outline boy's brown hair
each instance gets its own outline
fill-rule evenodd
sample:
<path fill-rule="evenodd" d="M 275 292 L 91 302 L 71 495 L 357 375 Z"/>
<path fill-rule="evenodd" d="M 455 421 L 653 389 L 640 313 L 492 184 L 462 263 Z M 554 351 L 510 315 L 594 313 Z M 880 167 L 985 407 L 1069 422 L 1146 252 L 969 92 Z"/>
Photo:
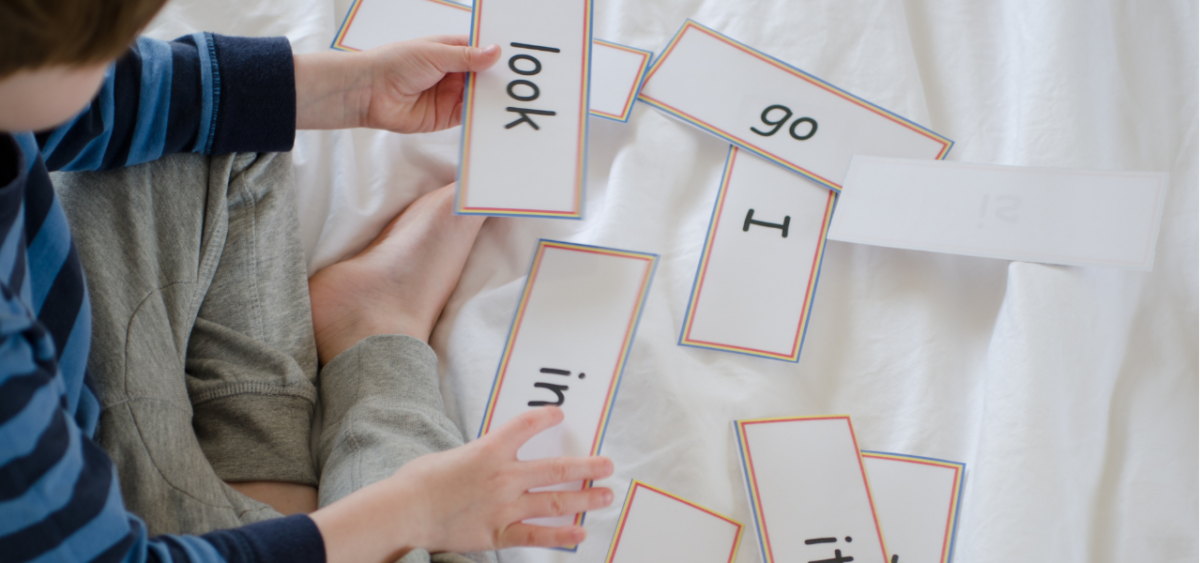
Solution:
<path fill-rule="evenodd" d="M 0 79 L 22 70 L 32 70 L 50 66 L 80 66 L 115 59 L 127 50 L 138 34 L 159 10 L 166 0 L 0 0 Z"/>

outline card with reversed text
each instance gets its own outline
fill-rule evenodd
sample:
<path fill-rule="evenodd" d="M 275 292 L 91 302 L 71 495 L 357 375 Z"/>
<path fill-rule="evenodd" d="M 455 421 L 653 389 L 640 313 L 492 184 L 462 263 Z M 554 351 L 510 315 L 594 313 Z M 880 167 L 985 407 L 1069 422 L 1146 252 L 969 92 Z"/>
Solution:
<path fill-rule="evenodd" d="M 389 43 L 431 36 L 467 34 L 471 29 L 472 6 L 445 0 L 355 0 L 349 9 L 331 47 L 342 51 L 360 51 L 375 48 Z M 653 56 L 651 52 L 595 38 L 593 43 L 589 106 L 591 115 L 623 122 L 627 122 Z"/>
<path fill-rule="evenodd" d="M 638 481 L 634 480 L 629 489 L 605 563 L 658 563 L 666 561 L 685 561 L 689 563 L 734 563 L 743 527 L 741 523 L 680 497 Z"/>
<path fill-rule="evenodd" d="M 599 454 L 610 411 L 659 257 L 651 254 L 544 240 L 539 243 L 499 366 L 479 434 L 483 435 L 529 409 L 554 404 L 563 409 L 565 422 L 534 437 L 518 452 L 519 459 L 525 460 L 564 456 L 586 456 Z M 539 519 L 533 523 L 562 526 L 582 521 L 582 513 L 574 520 L 570 517 Z M 545 490 L 575 490 L 588 487 L 590 483 L 572 482 Z"/>
<path fill-rule="evenodd" d="M 949 563 L 953 550 L 965 468 L 961 463 L 909 455 L 864 451 L 860 453 L 870 482 L 873 499 L 892 563 Z"/>
<path fill-rule="evenodd" d="M 730 149 L 680 337 L 679 344 L 789 361 L 798 361 L 816 288 L 825 246 L 826 234 L 835 204 L 835 193 L 735 146 Z"/>
<path fill-rule="evenodd" d="M 667 113 L 799 173 L 831 189 L 840 190 L 851 158 L 856 154 L 937 159 L 945 158 L 953 143 L 949 139 L 693 21 L 687 21 L 650 70 L 639 99 Z"/>
<path fill-rule="evenodd" d="M 830 228 L 829 239 L 887 247 L 1052 264 L 1107 267 L 1151 271 L 1167 189 L 1167 174 L 1155 172 L 1098 171 L 869 157 L 854 157 L 837 215 Z"/>
<path fill-rule="evenodd" d="M 886 563 L 886 551 L 850 418 L 841 415 L 734 421 L 743 473 L 754 518 L 763 563 L 808 562 L 832 562 Z"/>

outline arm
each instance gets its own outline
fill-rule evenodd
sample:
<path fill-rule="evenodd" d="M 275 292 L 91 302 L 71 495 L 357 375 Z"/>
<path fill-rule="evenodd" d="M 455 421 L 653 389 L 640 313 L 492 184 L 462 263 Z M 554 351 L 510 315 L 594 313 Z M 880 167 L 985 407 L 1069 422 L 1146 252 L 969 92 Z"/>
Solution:
<path fill-rule="evenodd" d="M 4 499 L 4 510 L 0 510 L 0 553 L 10 560 L 116 560 L 184 562 L 289 561 L 323 562 L 325 550 L 319 531 L 306 515 L 210 534 L 202 537 L 168 536 L 149 538 L 141 521 L 125 510 L 113 465 L 101 448 L 81 431 L 73 415 L 66 410 L 66 384 L 57 367 L 51 337 L 6 287 L 0 286 L 0 455 L 0 498 Z"/>
<path fill-rule="evenodd" d="M 274 152 L 290 150 L 295 137 L 295 86 L 290 45 L 285 38 L 241 38 L 199 33 L 167 42 L 140 37 L 130 51 L 110 68 L 99 92 L 87 108 L 67 123 L 36 135 L 46 164 L 51 171 L 107 170 L 147 162 L 168 154 L 183 152 L 218 154 L 237 152 Z"/>

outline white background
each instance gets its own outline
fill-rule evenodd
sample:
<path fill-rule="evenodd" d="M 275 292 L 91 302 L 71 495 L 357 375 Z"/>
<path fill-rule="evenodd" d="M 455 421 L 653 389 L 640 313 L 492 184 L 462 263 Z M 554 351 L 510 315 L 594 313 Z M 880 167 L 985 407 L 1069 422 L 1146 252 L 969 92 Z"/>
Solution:
<path fill-rule="evenodd" d="M 548 237 L 659 252 L 662 256 L 603 450 L 616 461 L 615 493 L 621 499 L 629 478 L 644 479 L 748 524 L 749 511 L 736 463 L 730 419 L 849 412 L 863 448 L 966 461 L 967 476 L 955 563 L 1031 561 L 1194 562 L 1197 558 L 1197 5 L 1188 1 L 1087 0 L 979 2 L 948 0 L 596 0 L 596 36 L 659 52 L 687 17 L 694 18 L 955 139 L 950 160 L 1036 166 L 1168 171 L 1170 184 L 1153 273 L 1052 266 L 829 243 L 806 346 L 798 364 L 681 347 L 676 343 L 728 145 L 639 104 L 629 125 L 593 118 L 586 221 L 489 219 L 435 336 L 450 411 L 468 436 L 476 431 L 537 238 Z M 302 232 L 314 269 L 364 247 L 390 218 L 420 194 L 454 180 L 459 132 L 409 136 L 361 131 L 300 133 L 296 151 Z M 168 39 L 196 29 L 245 34 L 288 34 L 299 51 L 327 51 L 349 0 L 172 0 L 151 33 Z M 587 518 L 591 537 L 576 554 L 523 549 L 503 554 L 504 562 L 603 562 L 620 508 L 618 503 Z M 757 561 L 754 542 L 743 541 L 738 563 Z"/>

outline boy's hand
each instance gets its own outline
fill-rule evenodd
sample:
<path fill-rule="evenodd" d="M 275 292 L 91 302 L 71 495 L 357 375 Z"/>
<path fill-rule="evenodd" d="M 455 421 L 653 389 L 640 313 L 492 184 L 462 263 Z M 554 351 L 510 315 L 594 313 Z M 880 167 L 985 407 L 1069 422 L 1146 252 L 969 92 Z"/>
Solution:
<path fill-rule="evenodd" d="M 365 488 L 311 515 L 324 537 L 328 561 L 392 561 L 414 548 L 439 551 L 469 552 L 517 546 L 563 547 L 577 545 L 587 536 L 583 527 L 574 526 L 550 528 L 522 523 L 529 518 L 569 515 L 610 505 L 614 496 L 609 488 L 596 488 L 565 492 L 528 492 L 534 488 L 574 481 L 605 478 L 613 473 L 612 461 L 602 457 L 548 459 L 522 462 L 516 459 L 517 450 L 533 436 L 561 422 L 564 414 L 554 406 L 526 412 L 473 443 L 445 452 L 423 456 L 402 467 L 392 478 Z"/>
<path fill-rule="evenodd" d="M 316 53 L 294 56 L 297 97 L 297 129 L 329 129 L 368 127 L 404 133 L 429 132 L 453 127 L 461 122 L 462 102 L 465 73 L 486 70 L 500 59 L 500 47 L 495 45 L 483 49 L 468 47 L 467 36 L 440 36 L 394 43 L 360 53 Z"/>

